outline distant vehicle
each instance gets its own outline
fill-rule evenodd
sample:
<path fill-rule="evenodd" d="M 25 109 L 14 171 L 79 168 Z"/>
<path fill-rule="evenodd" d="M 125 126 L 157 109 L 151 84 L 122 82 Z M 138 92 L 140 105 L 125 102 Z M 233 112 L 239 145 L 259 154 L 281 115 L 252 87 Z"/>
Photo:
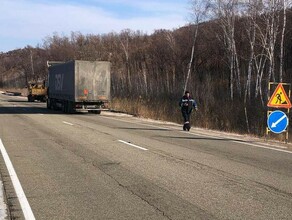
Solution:
<path fill-rule="evenodd" d="M 110 69 L 111 65 L 110 62 L 104 61 L 88 61 L 75 60 L 64 63 L 60 62 L 48 61 L 48 88 L 47 109 L 62 109 L 62 111 L 66 113 L 83 112 L 90 112 L 100 114 L 102 110 L 107 110 L 110 99 Z"/>
<path fill-rule="evenodd" d="M 34 102 L 36 100 L 43 101 L 41 102 L 46 102 L 47 96 L 47 89 L 45 85 L 45 81 L 41 82 L 31 82 L 29 83 L 27 89 L 28 87 L 28 92 L 27 99 L 28 97 L 28 102 Z"/>

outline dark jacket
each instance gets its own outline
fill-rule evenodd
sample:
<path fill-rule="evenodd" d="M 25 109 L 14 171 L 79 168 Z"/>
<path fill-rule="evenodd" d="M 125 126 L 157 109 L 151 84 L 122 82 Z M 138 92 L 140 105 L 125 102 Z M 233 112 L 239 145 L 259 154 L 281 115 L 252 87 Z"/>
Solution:
<path fill-rule="evenodd" d="M 188 97 L 185 95 L 184 95 L 179 102 L 179 106 L 180 106 L 182 111 L 185 111 L 189 113 L 191 112 L 194 107 L 196 110 L 197 106 L 196 101 L 191 97 L 190 96 Z"/>

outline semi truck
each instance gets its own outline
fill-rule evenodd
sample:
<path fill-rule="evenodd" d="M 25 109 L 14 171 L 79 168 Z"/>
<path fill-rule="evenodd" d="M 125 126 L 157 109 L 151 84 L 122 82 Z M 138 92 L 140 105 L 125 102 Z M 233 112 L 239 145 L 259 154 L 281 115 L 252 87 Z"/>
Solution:
<path fill-rule="evenodd" d="M 91 61 L 74 60 L 67 62 L 62 62 L 48 61 L 48 88 L 47 109 L 62 109 L 63 113 L 86 112 L 90 112 L 100 114 L 102 110 L 108 110 L 108 105 L 110 101 L 110 84 L 111 86 L 110 69 L 111 65 L 110 62 L 104 61 Z"/>

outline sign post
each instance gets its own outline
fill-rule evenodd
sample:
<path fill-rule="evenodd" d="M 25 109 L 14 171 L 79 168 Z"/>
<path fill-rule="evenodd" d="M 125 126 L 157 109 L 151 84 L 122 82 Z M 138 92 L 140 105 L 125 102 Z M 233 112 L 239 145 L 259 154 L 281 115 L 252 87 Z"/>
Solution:
<path fill-rule="evenodd" d="M 271 86 L 277 86 L 272 95 L 269 99 L 267 106 L 270 108 L 275 108 L 280 109 L 282 110 L 268 110 L 267 113 L 267 121 L 266 136 L 268 136 L 269 132 L 272 132 L 276 134 L 279 134 L 283 132 L 286 132 L 285 139 L 286 144 L 288 141 L 288 135 L 289 113 L 291 107 L 292 107 L 290 99 L 291 91 L 291 84 L 285 83 L 271 83 L 270 81 L 269 86 L 269 94 L 271 94 Z M 288 90 L 288 96 L 286 91 L 286 90 Z"/>

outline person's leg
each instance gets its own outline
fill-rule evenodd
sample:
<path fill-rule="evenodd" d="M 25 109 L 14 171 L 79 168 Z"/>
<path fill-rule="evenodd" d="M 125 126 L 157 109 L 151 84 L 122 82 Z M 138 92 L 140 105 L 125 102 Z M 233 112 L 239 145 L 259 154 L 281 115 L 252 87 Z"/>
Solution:
<path fill-rule="evenodd" d="M 187 121 L 185 123 L 185 129 L 189 131 L 191 127 L 190 120 L 191 113 L 189 113 L 191 112 L 187 113 L 187 118 L 186 116 Z"/>
<path fill-rule="evenodd" d="M 182 115 L 184 119 L 184 122 L 188 121 L 188 115 L 186 111 L 182 111 Z"/>
<path fill-rule="evenodd" d="M 185 122 L 190 122 L 190 113 L 188 113 L 186 112 Z"/>
<path fill-rule="evenodd" d="M 182 110 L 182 114 L 184 121 L 183 128 L 184 132 L 186 130 L 186 126 L 187 118 L 188 118 L 187 111 Z"/>

